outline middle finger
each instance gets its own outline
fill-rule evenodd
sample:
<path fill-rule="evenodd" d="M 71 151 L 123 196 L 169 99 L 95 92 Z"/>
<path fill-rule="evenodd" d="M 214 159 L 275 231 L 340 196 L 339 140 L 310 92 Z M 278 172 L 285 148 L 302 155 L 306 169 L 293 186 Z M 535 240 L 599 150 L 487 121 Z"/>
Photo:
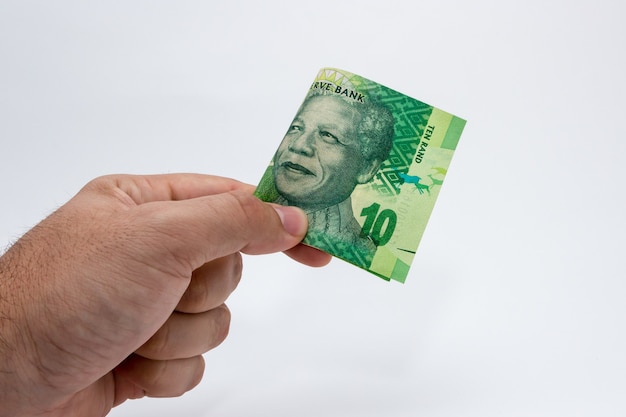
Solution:
<path fill-rule="evenodd" d="M 195 314 L 190 314 L 174 312 L 158 331 L 134 353 L 146 358 L 156 360 L 167 360 L 188 358 L 202 354 L 221 344 L 228 334 L 230 323 L 230 312 L 225 304 L 206 312 Z"/>

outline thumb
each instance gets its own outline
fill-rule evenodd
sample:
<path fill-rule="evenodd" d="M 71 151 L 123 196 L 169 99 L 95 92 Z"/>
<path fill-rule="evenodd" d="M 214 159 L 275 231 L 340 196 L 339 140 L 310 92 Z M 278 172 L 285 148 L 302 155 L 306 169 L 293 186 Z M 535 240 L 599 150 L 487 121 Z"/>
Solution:
<path fill-rule="evenodd" d="M 210 261 L 239 251 L 250 254 L 263 254 L 283 251 L 293 247 L 303 239 L 308 226 L 306 214 L 300 209 L 295 207 L 280 206 L 263 202 L 246 191 L 236 190 L 187 200 L 146 203 L 136 207 L 137 211 L 132 223 L 137 231 L 159 231 L 149 235 L 160 240 L 158 247 L 162 247 L 167 253 L 193 270 Z"/>

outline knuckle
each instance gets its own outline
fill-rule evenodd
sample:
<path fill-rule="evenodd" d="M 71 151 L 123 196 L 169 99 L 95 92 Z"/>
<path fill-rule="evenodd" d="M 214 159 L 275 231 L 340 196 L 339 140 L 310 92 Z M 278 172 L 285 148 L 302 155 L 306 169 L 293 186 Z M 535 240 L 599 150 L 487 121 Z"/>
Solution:
<path fill-rule="evenodd" d="M 137 350 L 137 353 L 147 358 L 154 359 L 167 359 L 171 357 L 170 346 L 170 337 L 171 333 L 169 324 L 166 322 L 148 341 Z"/>
<path fill-rule="evenodd" d="M 222 305 L 213 310 L 214 320 L 213 318 L 214 325 L 214 329 L 213 334 L 209 341 L 208 350 L 212 349 L 220 345 L 227 337 L 229 333 L 231 319 L 231 315 L 230 311 L 226 305 L 222 303 Z"/>
<path fill-rule="evenodd" d="M 187 313 L 200 313 L 208 311 L 222 304 L 236 288 L 241 279 L 243 270 L 243 262 L 241 254 L 238 252 L 229 255 L 206 264 L 204 266 L 193 272 L 191 282 L 183 294 L 176 308 L 177 311 Z"/>
<path fill-rule="evenodd" d="M 231 269 L 232 273 L 231 274 L 233 284 L 232 291 L 236 288 L 241 279 L 243 272 L 243 260 L 242 256 L 240 252 L 237 252 L 230 257 L 232 262 Z"/>
<path fill-rule="evenodd" d="M 139 380 L 139 384 L 143 392 L 150 397 L 172 398 L 181 396 L 196 386 L 201 381 L 204 370 L 204 359 L 200 356 L 184 359 L 153 361 L 148 363 L 142 368 L 142 372 Z"/>
<path fill-rule="evenodd" d="M 188 313 L 193 313 L 202 312 L 207 301 L 211 296 L 211 289 L 202 281 L 192 278 L 191 284 L 183 295 L 179 304 L 178 309 L 181 309 Z"/>

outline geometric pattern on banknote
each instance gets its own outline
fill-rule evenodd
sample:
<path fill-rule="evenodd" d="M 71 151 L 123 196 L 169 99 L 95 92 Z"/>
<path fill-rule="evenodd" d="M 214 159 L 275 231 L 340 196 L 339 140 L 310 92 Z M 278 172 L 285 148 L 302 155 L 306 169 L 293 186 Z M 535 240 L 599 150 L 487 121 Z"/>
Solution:
<path fill-rule="evenodd" d="M 388 89 L 381 88 L 379 99 L 392 113 L 395 118 L 393 147 L 387 160 L 383 162 L 375 178 L 374 187 L 382 195 L 397 194 L 403 181 L 398 173 L 406 174 L 416 152 L 419 141 L 425 129 L 433 107 L 395 92 L 384 91 Z"/>
<path fill-rule="evenodd" d="M 373 259 L 374 253 L 369 253 L 358 249 L 354 246 L 342 240 L 334 239 L 329 235 L 324 233 L 317 233 L 310 231 L 303 240 L 303 243 L 313 246 L 333 255 L 338 256 L 347 261 L 365 269 L 369 268 Z"/>

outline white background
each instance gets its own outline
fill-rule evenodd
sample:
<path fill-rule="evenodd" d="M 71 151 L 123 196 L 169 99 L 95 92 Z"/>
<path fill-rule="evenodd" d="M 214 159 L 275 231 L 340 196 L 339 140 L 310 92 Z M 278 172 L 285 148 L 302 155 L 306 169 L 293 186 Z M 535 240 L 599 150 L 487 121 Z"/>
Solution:
<path fill-rule="evenodd" d="M 388 283 L 336 259 L 326 269 L 307 269 L 281 254 L 246 258 L 243 281 L 228 303 L 234 315 L 229 339 L 206 356 L 207 370 L 202 384 L 182 398 L 129 401 L 112 412 L 111 416 L 273 416 L 334 417 L 475 416 L 626 416 L 626 292 L 624 196 L 626 35 L 623 2 L 606 0 L 452 1 L 170 1 L 0 1 L 0 176 L 1 180 L 0 243 L 5 246 L 68 199 L 90 178 L 110 173 L 204 172 L 257 183 L 318 69 L 330 65 L 359 74 L 469 120 L 405 285 Z"/>

